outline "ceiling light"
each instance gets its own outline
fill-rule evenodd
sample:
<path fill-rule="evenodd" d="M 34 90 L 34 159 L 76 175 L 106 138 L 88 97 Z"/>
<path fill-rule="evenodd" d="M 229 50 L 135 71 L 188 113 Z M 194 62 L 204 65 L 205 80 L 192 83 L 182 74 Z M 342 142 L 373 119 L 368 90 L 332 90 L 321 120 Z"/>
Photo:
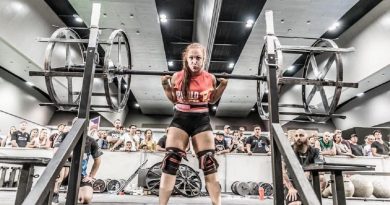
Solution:
<path fill-rule="evenodd" d="M 229 63 L 228 68 L 233 68 L 234 67 L 234 63 Z"/>
<path fill-rule="evenodd" d="M 290 66 L 286 69 L 289 71 L 293 71 L 295 68 L 295 66 L 293 65 Z"/>
<path fill-rule="evenodd" d="M 72 16 L 74 17 L 76 22 L 80 22 L 80 23 L 84 21 L 77 15 L 75 14 Z"/>
<path fill-rule="evenodd" d="M 173 61 L 169 61 L 168 64 L 168 66 L 173 66 L 174 65 Z"/>
<path fill-rule="evenodd" d="M 160 21 L 164 23 L 167 22 L 167 16 L 163 14 L 161 14 L 160 17 Z"/>
<path fill-rule="evenodd" d="M 215 110 L 218 108 L 215 106 L 213 106 L 212 109 Z"/>
<path fill-rule="evenodd" d="M 255 111 L 255 108 L 252 108 L 251 111 Z"/>
<path fill-rule="evenodd" d="M 248 19 L 250 20 L 247 20 L 246 25 L 246 27 L 252 27 L 254 22 L 252 19 Z"/>
<path fill-rule="evenodd" d="M 24 83 L 28 84 L 27 85 L 31 87 L 35 85 L 31 82 L 28 81 Z"/>
<path fill-rule="evenodd" d="M 139 104 L 137 103 L 136 102 L 135 107 L 139 107 Z"/>
<path fill-rule="evenodd" d="M 355 96 L 359 97 L 362 97 L 364 94 L 364 92 L 360 93 L 359 93 Z"/>
<path fill-rule="evenodd" d="M 340 27 L 340 23 L 338 22 L 334 23 L 331 27 L 330 26 L 328 30 L 331 31 L 333 31 Z"/>

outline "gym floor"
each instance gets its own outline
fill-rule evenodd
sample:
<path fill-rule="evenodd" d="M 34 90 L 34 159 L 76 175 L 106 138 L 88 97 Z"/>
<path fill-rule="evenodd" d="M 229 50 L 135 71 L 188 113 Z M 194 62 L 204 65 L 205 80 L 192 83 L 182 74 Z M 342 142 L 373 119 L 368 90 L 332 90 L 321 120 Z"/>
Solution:
<path fill-rule="evenodd" d="M 158 204 L 158 197 L 154 196 L 135 196 L 125 195 L 121 196 L 106 194 L 95 194 L 93 200 L 93 205 L 121 205 L 125 204 L 138 205 L 154 205 Z M 266 199 L 261 201 L 255 196 L 247 197 L 243 197 L 235 195 L 227 194 L 222 194 L 222 204 L 225 205 L 273 205 L 273 199 Z M 175 204 L 179 205 L 209 205 L 210 201 L 208 197 L 187 198 L 179 196 L 175 196 L 170 199 L 170 204 L 173 205 Z M 359 200 L 354 199 L 350 199 L 346 201 L 348 205 L 381 205 L 390 204 L 390 200 L 376 200 L 378 199 L 367 200 L 363 199 Z M 0 191 L 0 200 L 2 205 L 13 205 L 15 200 L 16 192 L 12 191 Z M 60 194 L 60 203 L 61 205 L 65 204 L 65 194 Z M 328 205 L 332 204 L 332 199 L 323 199 L 323 204 Z"/>

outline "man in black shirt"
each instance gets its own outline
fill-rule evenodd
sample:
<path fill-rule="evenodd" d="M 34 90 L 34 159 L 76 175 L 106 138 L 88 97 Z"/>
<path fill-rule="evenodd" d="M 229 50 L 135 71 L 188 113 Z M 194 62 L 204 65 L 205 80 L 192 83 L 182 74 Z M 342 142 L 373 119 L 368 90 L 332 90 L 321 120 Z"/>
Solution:
<path fill-rule="evenodd" d="M 95 139 L 91 138 L 92 137 L 87 136 L 85 143 L 85 148 L 82 162 L 81 163 L 81 175 L 80 186 L 79 191 L 78 202 L 82 204 L 88 204 L 92 201 L 93 191 L 92 185 L 95 180 L 96 175 L 101 163 L 101 156 L 103 153 L 99 147 Z M 68 171 L 65 171 L 64 176 L 61 176 L 60 179 L 57 179 L 56 184 L 57 185 L 54 190 L 53 199 L 53 203 L 56 204 L 58 203 L 58 188 L 63 179 L 66 185 L 67 183 Z M 54 152 L 56 152 L 61 144 L 67 136 L 69 132 L 65 132 L 58 136 L 58 137 L 54 143 Z M 90 172 L 87 173 L 88 162 L 90 157 L 92 157 L 94 161 Z M 61 172 L 63 172 L 64 168 L 63 169 Z"/>
<path fill-rule="evenodd" d="M 319 157 L 319 150 L 316 148 L 310 146 L 308 142 L 307 135 L 305 131 L 301 129 L 299 129 L 295 132 L 294 137 L 294 142 L 292 146 L 295 153 L 301 165 L 304 166 L 311 164 L 320 162 L 321 160 Z M 289 176 L 285 166 L 283 166 L 283 176 L 284 184 L 287 190 L 286 191 L 286 204 L 299 204 L 300 200 L 298 193 L 298 191 L 296 190 L 293 182 Z M 320 180 L 323 181 L 323 177 L 321 177 Z M 306 172 L 307 177 L 309 173 Z"/>
<path fill-rule="evenodd" d="M 119 140 L 123 134 L 124 132 L 122 124 L 120 119 L 116 119 L 114 122 L 114 129 L 107 132 L 108 137 L 107 135 L 107 140 L 109 144 L 109 148 L 112 149 L 112 148 Z M 118 147 L 119 149 L 119 146 Z"/>
<path fill-rule="evenodd" d="M 224 141 L 224 133 L 221 132 L 217 132 L 215 138 L 215 150 L 217 155 L 228 153 L 229 153 L 229 147 L 226 141 L 225 139 Z"/>
<path fill-rule="evenodd" d="M 166 149 L 166 145 L 167 135 L 164 135 L 164 136 L 160 138 L 157 144 L 156 149 L 158 151 L 166 152 L 164 151 L 166 151 L 165 147 Z"/>
<path fill-rule="evenodd" d="M 373 133 L 374 137 L 375 135 L 375 140 L 371 145 L 371 151 L 373 156 L 377 156 L 388 157 L 389 155 L 389 148 L 387 144 L 383 141 L 381 132 L 379 130 L 375 130 Z"/>
<path fill-rule="evenodd" d="M 59 135 L 64 132 L 65 124 L 61 123 L 57 125 L 57 132 L 54 133 L 50 135 L 50 136 L 47 141 L 46 146 L 48 148 L 54 148 L 54 143 Z"/>
<path fill-rule="evenodd" d="M 352 134 L 350 139 L 349 140 L 345 140 L 345 144 L 350 148 L 353 155 L 358 156 L 364 156 L 363 151 L 363 147 L 361 145 L 357 144 L 358 140 L 358 136 L 356 134 Z"/>
<path fill-rule="evenodd" d="M 269 147 L 270 145 L 270 141 L 267 137 L 261 136 L 261 130 L 260 126 L 254 126 L 254 135 L 247 138 L 246 143 L 246 148 L 248 155 L 252 155 L 252 153 L 270 153 L 270 149 Z"/>
<path fill-rule="evenodd" d="M 22 121 L 21 123 L 20 121 L 20 129 L 12 133 L 11 139 L 12 147 L 26 147 L 27 144 L 30 140 L 30 135 L 27 131 L 27 123 L 26 121 Z"/>

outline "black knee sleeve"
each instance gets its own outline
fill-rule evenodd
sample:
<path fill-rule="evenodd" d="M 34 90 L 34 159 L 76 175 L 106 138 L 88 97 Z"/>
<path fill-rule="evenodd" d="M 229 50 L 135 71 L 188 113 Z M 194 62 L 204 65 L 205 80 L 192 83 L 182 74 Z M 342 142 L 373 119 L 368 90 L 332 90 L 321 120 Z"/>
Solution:
<path fill-rule="evenodd" d="M 183 150 L 173 147 L 168 147 L 166 148 L 167 152 L 162 162 L 161 168 L 164 173 L 172 175 L 176 175 L 176 173 L 178 169 L 181 162 L 181 159 L 184 158 L 186 159 L 186 154 Z"/>
<path fill-rule="evenodd" d="M 199 162 L 199 168 L 203 170 L 205 176 L 211 174 L 216 173 L 219 166 L 219 165 L 217 161 L 214 156 L 215 150 L 205 150 L 197 153 L 197 155 Z"/>

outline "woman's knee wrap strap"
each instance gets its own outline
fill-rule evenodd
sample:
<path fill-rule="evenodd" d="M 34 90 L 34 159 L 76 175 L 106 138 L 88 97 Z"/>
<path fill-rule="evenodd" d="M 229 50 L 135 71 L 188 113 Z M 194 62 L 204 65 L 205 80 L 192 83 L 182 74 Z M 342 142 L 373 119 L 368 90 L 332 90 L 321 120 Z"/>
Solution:
<path fill-rule="evenodd" d="M 178 169 L 181 162 L 181 159 L 184 158 L 186 159 L 186 154 L 183 150 L 173 147 L 168 147 L 166 148 L 167 152 L 162 162 L 161 168 L 164 173 L 172 175 L 176 175 L 176 173 Z"/>
<path fill-rule="evenodd" d="M 215 150 L 205 150 L 197 153 L 198 158 L 199 162 L 199 168 L 203 170 L 205 176 L 211 174 L 216 173 L 219 166 L 219 165 L 217 161 L 214 156 L 215 152 Z"/>

